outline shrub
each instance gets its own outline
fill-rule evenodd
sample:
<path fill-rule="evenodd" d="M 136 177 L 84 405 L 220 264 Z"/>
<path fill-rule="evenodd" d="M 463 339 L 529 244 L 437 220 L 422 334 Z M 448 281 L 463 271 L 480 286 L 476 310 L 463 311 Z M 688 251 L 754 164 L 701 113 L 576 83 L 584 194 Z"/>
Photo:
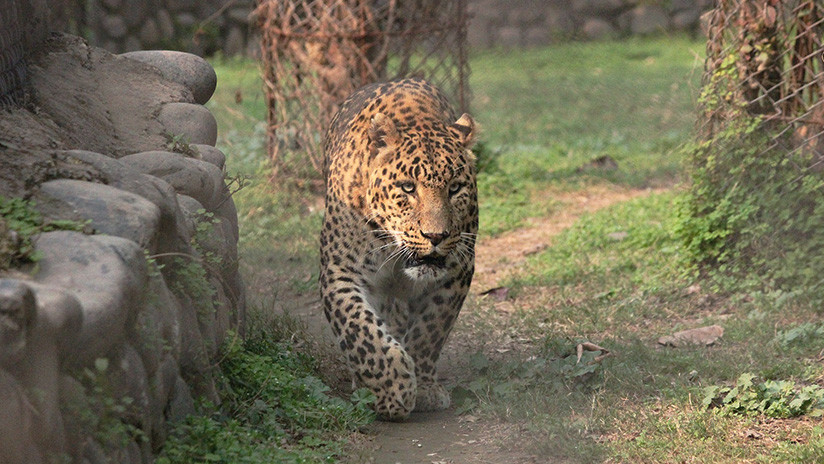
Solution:
<path fill-rule="evenodd" d="M 300 463 L 307 462 L 335 462 L 345 448 L 344 436 L 372 421 L 375 417 L 371 407 L 375 397 L 370 392 L 356 391 L 348 401 L 330 394 L 327 386 L 313 374 L 316 368 L 311 357 L 293 352 L 285 342 L 278 341 L 261 330 L 242 341 L 233 338 L 223 349 L 218 378 L 220 383 L 221 407 L 202 404 L 203 415 L 192 416 L 176 425 L 157 462 L 163 464 L 199 462 L 218 462 L 225 463 L 258 462 Z"/>

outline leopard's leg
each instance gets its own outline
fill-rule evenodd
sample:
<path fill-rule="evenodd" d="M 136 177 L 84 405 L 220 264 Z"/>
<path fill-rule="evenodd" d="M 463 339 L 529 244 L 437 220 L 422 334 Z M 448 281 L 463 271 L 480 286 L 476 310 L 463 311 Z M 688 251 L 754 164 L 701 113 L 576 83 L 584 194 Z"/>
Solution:
<path fill-rule="evenodd" d="M 404 345 L 415 362 L 415 374 L 417 378 L 417 395 L 415 411 L 435 411 L 449 408 L 451 400 L 449 392 L 438 382 L 437 363 L 442 349 L 459 313 L 468 289 L 454 288 L 441 288 L 429 294 L 412 313 L 414 315 L 410 322 L 409 328 L 404 339 Z"/>
<path fill-rule="evenodd" d="M 325 313 L 337 338 L 338 343 L 357 382 L 373 391 L 376 396 L 375 410 L 380 418 L 386 420 L 404 420 L 415 407 L 417 386 L 413 359 L 402 345 L 389 331 L 387 325 L 368 302 L 364 292 L 356 285 L 349 281 L 337 280 L 331 276 L 343 274 L 328 270 L 322 270 L 321 289 Z"/>

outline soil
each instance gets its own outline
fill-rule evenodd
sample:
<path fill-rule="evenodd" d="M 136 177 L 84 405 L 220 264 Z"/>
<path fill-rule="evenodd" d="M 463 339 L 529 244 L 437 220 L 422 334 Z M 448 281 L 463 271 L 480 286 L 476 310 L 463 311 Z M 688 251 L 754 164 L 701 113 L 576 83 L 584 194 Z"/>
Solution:
<path fill-rule="evenodd" d="M 479 463 L 501 464 L 560 463 L 564 461 L 530 453 L 529 435 L 516 424 L 503 422 L 489 418 L 458 414 L 454 406 L 446 411 L 431 413 L 413 413 L 410 419 L 403 423 L 377 422 L 365 429 L 366 441 L 355 446 L 360 450 L 346 461 L 355 463 L 396 464 L 448 464 Z M 553 238 L 583 215 L 614 204 L 649 194 L 654 191 L 623 189 L 613 186 L 592 186 L 583 191 L 545 193 L 563 206 L 551 216 L 531 219 L 526 226 L 493 238 L 479 240 L 476 249 L 476 273 L 470 292 L 476 296 L 484 291 L 498 286 L 507 277 L 519 269 L 528 256 L 549 246 Z M 483 337 L 473 331 L 472 324 L 461 324 L 460 319 L 444 349 L 439 364 L 440 379 L 449 388 L 471 381 L 472 373 L 466 360 L 479 349 L 494 350 L 494 346 L 478 341 Z M 324 364 L 334 366 L 337 351 L 317 298 L 312 295 L 280 295 L 278 309 L 298 318 L 305 324 L 310 337 L 329 358 Z M 478 308 L 470 300 L 461 313 L 463 318 L 469 318 Z M 346 374 L 337 369 L 338 382 L 345 390 Z M 259 276 L 259 285 L 266 285 L 266 276 Z"/>

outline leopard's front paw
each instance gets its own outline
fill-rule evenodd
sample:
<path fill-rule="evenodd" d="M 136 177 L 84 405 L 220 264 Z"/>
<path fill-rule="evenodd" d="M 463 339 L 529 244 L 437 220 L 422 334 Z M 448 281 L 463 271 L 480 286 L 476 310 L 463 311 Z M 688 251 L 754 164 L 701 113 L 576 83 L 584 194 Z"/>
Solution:
<path fill-rule="evenodd" d="M 439 383 L 427 383 L 418 386 L 417 391 L 416 405 L 414 410 L 419 412 L 438 411 L 446 409 L 451 405 L 451 397 L 448 391 Z"/>
<path fill-rule="evenodd" d="M 387 369 L 371 379 L 369 385 L 376 395 L 375 411 L 381 420 L 398 421 L 405 420 L 415 408 L 417 387 L 414 369 L 414 361 L 402 347 L 396 345 L 388 349 L 385 355 Z"/>

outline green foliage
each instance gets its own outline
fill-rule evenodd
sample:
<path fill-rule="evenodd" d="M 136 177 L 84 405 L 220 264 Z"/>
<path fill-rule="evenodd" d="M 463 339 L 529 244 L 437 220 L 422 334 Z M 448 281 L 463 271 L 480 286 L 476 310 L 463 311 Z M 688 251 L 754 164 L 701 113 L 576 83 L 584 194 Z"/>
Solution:
<path fill-rule="evenodd" d="M 770 126 L 755 118 L 742 117 L 731 121 L 709 141 L 694 145 L 690 152 L 693 182 L 689 196 L 680 205 L 680 221 L 675 230 L 683 242 L 688 259 L 696 268 L 712 278 L 719 288 L 729 291 L 792 292 L 811 301 L 822 301 L 824 297 L 824 261 L 811 259 L 824 245 L 824 236 L 820 232 L 824 226 L 824 173 L 803 169 L 810 162 L 802 152 L 788 152 L 789 141 L 772 133 Z"/>
<path fill-rule="evenodd" d="M 821 346 L 821 341 L 824 340 L 824 324 L 818 324 L 807 322 L 785 330 L 779 330 L 774 339 L 781 347 L 786 348 L 802 345 L 811 345 L 815 347 Z"/>
<path fill-rule="evenodd" d="M 703 86 L 699 100 L 703 110 L 705 130 L 702 141 L 687 148 L 693 182 L 689 197 L 681 206 L 681 223 L 677 231 L 684 243 L 691 263 L 695 269 L 712 278 L 718 289 L 780 295 L 785 299 L 788 292 L 814 304 L 824 301 L 824 263 L 810 258 L 820 253 L 824 240 L 820 231 L 824 225 L 824 173 L 816 168 L 815 137 L 807 140 L 804 133 L 818 131 L 818 126 L 792 122 L 817 118 L 814 114 L 803 115 L 807 108 L 815 108 L 819 95 L 803 83 L 805 72 L 815 73 L 816 64 L 811 60 L 812 68 L 795 72 L 794 61 L 806 59 L 795 55 L 806 48 L 807 34 L 776 34 L 774 27 L 794 29 L 801 26 L 811 12 L 800 8 L 791 26 L 782 22 L 794 16 L 778 16 L 778 26 L 774 26 L 776 12 L 768 5 L 762 15 L 756 14 L 746 21 L 730 20 L 729 33 L 716 35 L 709 61 L 713 67 Z M 745 14 L 746 9 L 737 9 L 731 15 Z M 772 11 L 772 20 L 767 20 L 767 10 Z"/>
<path fill-rule="evenodd" d="M 359 390 L 347 401 L 329 394 L 329 388 L 314 376 L 315 363 L 311 357 L 293 351 L 287 343 L 275 341 L 261 330 L 242 342 L 237 340 L 224 346 L 219 375 L 221 407 L 211 415 L 191 417 L 176 425 L 157 463 L 165 464 L 199 462 L 240 463 L 274 462 L 293 463 L 320 462 L 335 462 L 344 448 L 344 436 L 375 419 L 371 407 L 375 399 L 371 392 Z"/>
<path fill-rule="evenodd" d="M 32 236 L 44 232 L 60 230 L 83 231 L 88 223 L 66 220 L 57 220 L 45 221 L 38 211 L 33 209 L 34 203 L 20 198 L 7 198 L 0 195 L 0 270 L 8 269 L 13 263 L 36 262 L 40 258 L 35 251 Z M 16 239 L 12 240 L 10 232 L 14 232 Z"/>
<path fill-rule="evenodd" d="M 167 142 L 167 147 L 169 151 L 182 154 L 189 157 L 195 158 L 199 157 L 199 151 L 194 147 L 192 147 L 188 140 L 188 137 L 182 134 L 172 134 L 164 131 L 164 136 Z"/>
<path fill-rule="evenodd" d="M 819 417 L 824 415 L 824 388 L 814 384 L 798 388 L 793 381 L 785 381 L 767 380 L 758 383 L 754 381 L 756 376 L 750 373 L 744 373 L 738 379 L 735 387 L 717 386 L 711 386 L 704 389 L 703 405 L 708 408 L 717 408 L 722 415 L 731 414 L 737 414 L 749 416 L 760 415 L 776 418 L 787 418 L 808 415 L 812 417 Z"/>
<path fill-rule="evenodd" d="M 170 289 L 178 296 L 187 295 L 198 309 L 198 315 L 203 316 L 214 313 L 216 290 L 210 280 L 210 276 L 220 274 L 216 271 L 208 272 L 221 264 L 221 259 L 212 252 L 205 249 L 203 244 L 209 240 L 214 230 L 214 225 L 219 223 L 220 219 L 214 217 L 214 214 L 203 209 L 198 209 L 195 216 L 196 225 L 191 241 L 192 248 L 197 252 L 197 256 L 173 256 L 169 267 L 164 267 L 170 275 Z"/>
<path fill-rule="evenodd" d="M 82 395 L 72 395 L 72 401 L 61 401 L 61 407 L 65 421 L 75 424 L 80 433 L 93 438 L 106 448 L 116 449 L 125 447 L 132 440 L 142 441 L 146 439 L 142 431 L 126 417 L 135 415 L 136 411 L 133 399 L 129 397 L 115 398 L 109 379 L 109 360 L 105 358 L 99 358 L 95 360 L 93 368 L 84 368 L 73 375 L 79 381 L 83 388 Z"/>

